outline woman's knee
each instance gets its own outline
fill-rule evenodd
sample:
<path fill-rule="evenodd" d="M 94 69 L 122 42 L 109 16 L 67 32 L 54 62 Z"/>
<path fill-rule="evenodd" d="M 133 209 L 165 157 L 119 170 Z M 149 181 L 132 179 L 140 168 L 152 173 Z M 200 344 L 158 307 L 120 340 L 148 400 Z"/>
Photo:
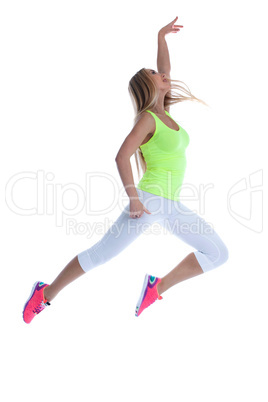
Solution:
<path fill-rule="evenodd" d="M 89 248 L 78 254 L 78 260 L 82 268 L 85 272 L 87 272 L 93 268 L 94 268 L 107 262 L 110 258 L 104 251 L 106 249 L 104 249 L 102 241 L 101 240 L 99 241 Z"/>
<path fill-rule="evenodd" d="M 214 262 L 215 266 L 219 266 L 223 264 L 228 261 L 229 255 L 229 251 L 226 245 L 223 241 L 220 240 L 217 244 L 217 248 L 218 252 L 217 253 L 217 257 L 215 261 Z"/>
<path fill-rule="evenodd" d="M 213 238 L 210 238 L 208 242 L 205 246 L 204 248 L 201 248 L 200 253 L 204 256 L 205 256 L 208 261 L 208 264 L 205 263 L 205 269 L 209 270 L 212 269 L 216 268 L 221 265 L 225 263 L 228 260 L 229 256 L 229 252 L 227 247 L 225 244 L 217 234 L 214 234 Z"/>

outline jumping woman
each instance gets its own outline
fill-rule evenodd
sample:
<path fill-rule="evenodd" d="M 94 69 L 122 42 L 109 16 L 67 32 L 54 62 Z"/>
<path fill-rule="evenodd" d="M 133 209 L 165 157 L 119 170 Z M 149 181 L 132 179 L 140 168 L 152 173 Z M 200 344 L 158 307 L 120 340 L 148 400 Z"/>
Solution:
<path fill-rule="evenodd" d="M 172 270 L 162 278 L 146 274 L 135 312 L 136 316 L 158 299 L 162 299 L 162 294 L 175 284 L 216 268 L 228 260 L 228 249 L 214 229 L 199 216 L 181 203 L 179 195 L 186 169 L 186 149 L 189 143 L 189 136 L 185 129 L 177 124 L 169 113 L 172 104 L 186 100 L 203 102 L 181 86 L 174 83 L 170 76 L 171 69 L 168 49 L 165 36 L 170 33 L 176 33 L 184 26 L 176 25 L 177 18 L 158 32 L 157 71 L 149 68 L 143 68 L 132 77 L 129 83 L 129 91 L 135 111 L 134 126 L 120 147 L 115 159 L 119 173 L 129 199 L 128 204 L 110 228 L 98 242 L 73 258 L 50 285 L 39 281 L 34 284 L 30 296 L 24 305 L 23 318 L 26 323 L 30 323 L 35 316 L 48 306 L 61 290 L 73 281 L 92 269 L 109 261 L 125 249 L 153 223 L 157 222 L 183 241 L 196 249 L 189 254 Z M 130 159 L 134 152 L 140 181 L 135 187 Z M 180 90 L 189 96 L 177 95 L 171 90 Z M 139 163 L 144 174 L 140 180 Z"/>

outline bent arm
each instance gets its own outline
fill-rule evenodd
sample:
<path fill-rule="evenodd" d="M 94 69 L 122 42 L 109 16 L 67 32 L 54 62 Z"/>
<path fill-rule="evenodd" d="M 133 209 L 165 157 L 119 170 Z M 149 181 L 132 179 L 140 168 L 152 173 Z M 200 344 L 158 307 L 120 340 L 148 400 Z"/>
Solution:
<path fill-rule="evenodd" d="M 115 159 L 119 173 L 127 194 L 130 199 L 138 199 L 138 194 L 134 182 L 133 174 L 130 159 L 137 149 L 141 144 L 146 137 L 148 133 L 154 132 L 154 118 L 148 112 L 143 112 L 143 114 L 139 117 L 137 122 L 129 134 L 125 139 L 118 152 Z"/>
<path fill-rule="evenodd" d="M 133 174 L 131 165 L 130 160 L 128 157 L 117 157 L 116 162 L 120 177 L 125 188 L 125 190 L 130 200 L 132 200 L 139 199 L 137 191 L 134 182 Z"/>

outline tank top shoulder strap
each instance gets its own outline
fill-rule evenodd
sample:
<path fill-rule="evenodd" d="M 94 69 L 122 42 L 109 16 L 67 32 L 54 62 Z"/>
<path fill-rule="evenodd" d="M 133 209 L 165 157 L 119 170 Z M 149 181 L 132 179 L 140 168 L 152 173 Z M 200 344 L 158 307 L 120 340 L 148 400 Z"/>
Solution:
<path fill-rule="evenodd" d="M 165 123 L 163 123 L 163 121 L 153 112 L 149 110 L 146 110 L 146 112 L 149 112 L 154 118 L 156 122 L 156 123 L 160 124 L 159 123 L 164 126 L 166 127 Z M 165 110 L 165 113 L 171 118 L 172 118 L 169 113 Z"/>
<path fill-rule="evenodd" d="M 146 110 L 146 112 L 150 113 L 153 117 L 157 126 L 158 123 L 158 118 L 155 114 L 155 113 L 149 110 Z"/>

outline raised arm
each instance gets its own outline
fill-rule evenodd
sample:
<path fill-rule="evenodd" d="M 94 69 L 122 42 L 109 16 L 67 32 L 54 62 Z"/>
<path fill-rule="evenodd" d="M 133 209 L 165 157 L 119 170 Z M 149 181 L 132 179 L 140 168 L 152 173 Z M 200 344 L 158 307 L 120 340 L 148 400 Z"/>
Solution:
<path fill-rule="evenodd" d="M 169 78 L 170 76 L 171 67 L 169 53 L 167 45 L 165 38 L 166 35 L 170 33 L 177 33 L 183 26 L 179 25 L 175 25 L 176 20 L 177 22 L 178 17 L 176 17 L 173 21 L 161 29 L 158 33 L 158 43 L 157 62 L 157 66 L 158 72 L 163 73 L 165 73 Z"/>
<path fill-rule="evenodd" d="M 158 44 L 157 63 L 157 69 L 159 73 L 164 73 L 170 76 L 171 67 L 169 53 L 167 44 L 165 39 L 165 35 L 159 31 L 158 36 Z"/>

